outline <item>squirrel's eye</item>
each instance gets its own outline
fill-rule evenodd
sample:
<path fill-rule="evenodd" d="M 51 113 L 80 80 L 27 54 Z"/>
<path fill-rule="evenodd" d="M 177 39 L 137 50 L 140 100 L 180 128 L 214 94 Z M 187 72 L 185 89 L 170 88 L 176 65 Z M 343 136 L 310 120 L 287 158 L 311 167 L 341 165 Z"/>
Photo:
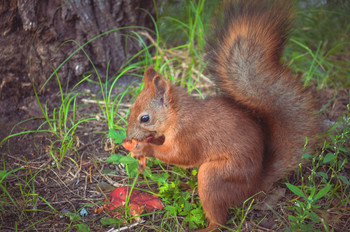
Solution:
<path fill-rule="evenodd" d="M 150 118 L 149 115 L 143 115 L 142 117 L 141 115 L 140 121 L 143 123 L 148 122 Z"/>

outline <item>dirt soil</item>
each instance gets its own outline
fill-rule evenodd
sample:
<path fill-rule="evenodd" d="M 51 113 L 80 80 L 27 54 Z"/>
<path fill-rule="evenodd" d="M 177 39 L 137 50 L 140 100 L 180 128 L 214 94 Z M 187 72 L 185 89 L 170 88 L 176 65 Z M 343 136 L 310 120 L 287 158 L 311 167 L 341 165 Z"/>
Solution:
<path fill-rule="evenodd" d="M 111 146 L 106 137 L 108 129 L 100 109 L 93 103 L 87 103 L 78 108 L 77 117 L 97 117 L 97 119 L 82 124 L 78 127 L 75 139 L 76 149 L 67 151 L 64 156 L 61 165 L 57 167 L 49 151 L 51 142 L 60 139 L 49 133 L 33 133 L 17 136 L 10 139 L 0 148 L 1 156 L 1 164 L 5 165 L 6 171 L 22 168 L 14 174 L 6 179 L 6 187 L 19 209 L 4 205 L 6 214 L 1 216 L 1 231 L 12 231 L 16 226 L 20 231 L 35 223 L 36 229 L 40 231 L 62 231 L 71 223 L 70 218 L 51 213 L 53 208 L 58 212 L 64 213 L 69 212 L 73 213 L 84 207 L 87 211 L 87 215 L 83 217 L 84 222 L 87 222 L 94 231 L 106 231 L 106 227 L 102 227 L 98 220 L 102 216 L 94 213 L 94 209 L 100 206 L 106 196 L 113 188 L 130 184 L 127 174 L 122 166 L 115 165 L 105 162 L 111 154 Z M 8 98 L 0 108 L 0 136 L 2 140 L 7 135 L 23 131 L 35 130 L 45 121 L 41 118 L 25 121 L 26 119 L 42 116 L 35 98 L 31 97 L 17 103 Z M 249 213 L 250 220 L 245 222 L 245 227 L 247 231 L 253 228 L 258 228 L 263 231 L 276 231 L 281 226 L 272 211 L 262 207 Z M 341 116 L 349 102 L 347 89 L 338 92 L 335 100 L 331 102 L 323 115 L 326 123 L 332 123 Z M 286 191 L 285 184 L 277 184 L 271 198 L 280 201 L 286 201 L 291 197 L 290 192 Z M 41 97 L 41 102 L 46 102 L 50 109 L 58 106 L 59 95 L 54 94 Z M 323 106 L 332 99 L 334 93 L 331 89 L 319 92 L 319 102 Z M 88 84 L 80 88 L 93 93 L 98 93 L 98 88 L 92 84 Z M 163 218 L 159 215 L 154 218 L 143 217 L 146 222 L 149 218 L 156 224 Z M 89 97 L 84 96 L 79 99 L 80 104 L 86 103 Z M 125 150 L 117 146 L 116 153 L 126 154 Z M 278 203 L 272 203 L 277 213 L 281 211 Z M 31 208 L 38 209 L 30 213 L 18 213 Z M 342 225 L 336 224 L 340 228 L 345 228 L 347 221 Z M 258 226 L 253 220 L 263 220 Z M 298 178 L 295 176 L 290 176 L 291 182 Z M 32 200 L 34 195 L 39 198 L 36 202 Z M 137 187 L 147 189 L 147 186 L 138 185 Z M 128 107 L 127 103 L 121 111 L 125 111 Z M 113 174 L 106 174 L 108 170 L 113 170 Z M 156 186 L 152 186 L 155 192 L 158 192 Z M 58 152 L 52 154 L 58 158 Z M 347 170 L 348 178 L 350 178 L 349 170 Z M 134 227 L 131 231 L 142 227 Z M 115 94 L 119 93 L 117 88 Z M 58 147 L 59 142 L 54 145 Z M 30 184 L 26 187 L 24 183 Z M 148 230 L 146 226 L 143 230 Z"/>
<path fill-rule="evenodd" d="M 49 151 L 51 142 L 57 140 L 55 146 L 59 147 L 60 143 L 58 138 L 51 133 L 31 133 L 14 137 L 8 140 L 0 147 L 1 163 L 5 165 L 7 171 L 19 168 L 24 168 L 17 172 L 14 178 L 10 177 L 6 179 L 6 188 L 19 206 L 24 209 L 33 207 L 37 209 L 51 211 L 51 207 L 55 208 L 58 212 L 75 211 L 88 204 L 95 204 L 104 200 L 106 195 L 99 188 L 116 187 L 129 184 L 127 176 L 123 168 L 105 162 L 111 153 L 106 136 L 108 129 L 105 121 L 96 119 L 87 123 L 83 123 L 78 127 L 74 142 L 74 150 L 68 150 L 63 159 L 61 165 L 57 167 Z M 14 104 L 10 99 L 3 102 L 9 107 L 1 107 L 0 116 L 1 140 L 8 135 L 23 131 L 35 131 L 45 122 L 36 99 L 30 96 L 18 104 Z M 25 215 L 19 215 L 20 211 L 5 206 L 7 214 L 1 216 L 1 231 L 12 231 L 15 226 L 15 222 L 19 223 L 19 229 L 24 229 L 33 222 L 49 216 L 49 218 L 38 224 L 36 228 L 40 231 L 60 231 L 67 227 L 68 219 L 43 212 L 33 212 L 28 219 Z M 80 108 L 77 113 L 77 119 L 84 117 L 102 117 L 101 112 L 96 103 L 89 103 Z M 23 192 L 19 192 L 18 187 L 33 177 L 33 186 L 24 186 L 23 191 L 29 195 L 34 194 L 47 200 L 51 206 L 40 200 L 33 206 L 33 202 L 29 202 L 23 199 Z M 42 103 L 47 103 L 51 111 L 60 101 L 60 97 L 55 94 L 41 97 Z M 86 207 L 88 214 L 84 219 L 88 221 L 97 217 L 93 212 L 96 207 L 92 205 Z M 96 85 L 88 84 L 79 89 L 97 92 Z M 116 171 L 113 175 L 106 176 L 102 173 L 106 168 Z M 82 104 L 86 101 L 94 101 L 86 96 L 80 98 L 78 102 Z M 54 151 L 54 156 L 59 159 L 59 153 Z M 49 129 L 46 124 L 41 129 Z M 96 97 L 102 98 L 97 93 Z M 18 122 L 24 122 L 17 126 Z M 125 154 L 124 150 L 120 152 Z"/>

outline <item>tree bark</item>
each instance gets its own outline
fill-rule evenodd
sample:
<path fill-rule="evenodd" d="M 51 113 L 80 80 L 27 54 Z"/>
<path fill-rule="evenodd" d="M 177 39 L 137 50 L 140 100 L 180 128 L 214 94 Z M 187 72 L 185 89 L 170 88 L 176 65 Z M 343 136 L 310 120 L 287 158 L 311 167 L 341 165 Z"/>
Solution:
<path fill-rule="evenodd" d="M 141 26 L 152 27 L 151 19 L 144 10 L 153 14 L 153 0 L 52 0 L 48 1 L 32 0 L 0 0 L 0 100 L 11 98 L 15 103 L 22 97 L 33 95 L 32 81 L 37 89 L 41 88 L 55 68 L 59 67 L 62 62 L 78 48 L 74 41 L 81 45 L 98 35 L 112 29 L 128 26 Z M 102 74 L 106 72 L 109 61 L 110 63 L 108 73 L 113 73 L 134 54 L 142 48 L 134 41 L 128 41 L 124 34 L 133 29 L 115 31 L 101 37 L 86 45 L 84 49 L 94 64 Z M 75 54 L 57 72 L 63 86 L 70 82 L 76 82 L 81 78 L 83 73 L 93 69 L 84 53 L 80 51 Z M 46 92 L 57 88 L 56 76 L 43 88 Z"/>

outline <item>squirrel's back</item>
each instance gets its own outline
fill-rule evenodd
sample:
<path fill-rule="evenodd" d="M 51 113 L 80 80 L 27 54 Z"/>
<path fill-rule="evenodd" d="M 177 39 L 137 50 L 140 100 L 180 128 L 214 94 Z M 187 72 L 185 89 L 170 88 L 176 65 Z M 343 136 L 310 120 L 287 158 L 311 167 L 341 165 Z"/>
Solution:
<path fill-rule="evenodd" d="M 313 98 L 310 91 L 306 90 L 295 75 L 281 61 L 282 52 L 287 40 L 293 17 L 291 1 L 240 0 L 242 1 L 232 1 L 225 5 L 224 23 L 222 27 L 217 27 L 215 35 L 209 43 L 207 54 L 209 70 L 213 76 L 216 83 L 223 95 L 229 97 L 243 108 L 251 110 L 252 114 L 261 119 L 265 137 L 264 174 L 265 188 L 267 188 L 275 181 L 287 172 L 297 168 L 300 161 L 306 137 L 311 138 L 320 132 L 320 127 L 315 115 L 315 108 Z"/>

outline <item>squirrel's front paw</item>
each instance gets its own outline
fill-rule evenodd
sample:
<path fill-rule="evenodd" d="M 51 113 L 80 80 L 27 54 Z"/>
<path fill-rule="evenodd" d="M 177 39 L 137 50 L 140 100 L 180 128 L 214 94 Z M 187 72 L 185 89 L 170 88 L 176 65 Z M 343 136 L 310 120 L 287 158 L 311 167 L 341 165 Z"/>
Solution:
<path fill-rule="evenodd" d="M 138 142 L 134 147 L 131 152 L 132 152 L 132 156 L 138 159 L 139 158 L 143 156 L 151 157 L 153 156 L 152 147 L 149 143 L 145 142 Z"/>

